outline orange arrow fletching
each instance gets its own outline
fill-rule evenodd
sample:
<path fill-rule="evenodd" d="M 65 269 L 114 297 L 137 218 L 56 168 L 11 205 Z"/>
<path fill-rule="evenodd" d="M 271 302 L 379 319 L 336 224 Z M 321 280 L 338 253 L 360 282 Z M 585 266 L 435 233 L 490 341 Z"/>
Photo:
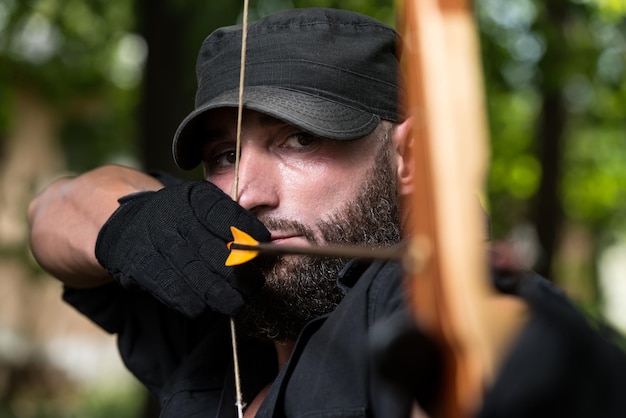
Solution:
<path fill-rule="evenodd" d="M 259 244 L 253 237 L 233 226 L 230 227 L 233 237 L 233 241 L 227 243 L 227 247 L 231 250 L 229 255 L 225 263 L 226 266 L 233 266 L 245 263 L 255 258 L 259 253 L 258 251 L 243 249 L 231 249 L 231 244 L 235 243 L 250 246 L 255 246 Z"/>

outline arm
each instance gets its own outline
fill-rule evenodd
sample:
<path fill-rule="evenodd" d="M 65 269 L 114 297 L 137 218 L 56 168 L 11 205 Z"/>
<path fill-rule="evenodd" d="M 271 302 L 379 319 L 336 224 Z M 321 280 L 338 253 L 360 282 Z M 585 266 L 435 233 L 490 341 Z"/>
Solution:
<path fill-rule="evenodd" d="M 162 189 L 163 185 L 153 177 L 138 171 L 120 166 L 104 166 L 73 178 L 64 178 L 56 181 L 48 187 L 30 203 L 28 210 L 28 218 L 31 228 L 30 245 L 34 256 L 43 268 L 68 286 L 82 288 L 98 286 L 113 280 L 96 259 L 94 251 L 96 240 L 101 227 L 119 206 L 117 199 L 125 195 L 141 191 Z"/>
<path fill-rule="evenodd" d="M 255 266 L 242 266 L 238 269 L 224 267 L 228 251 L 226 244 L 231 237 L 230 226 L 237 226 L 261 240 L 269 240 L 270 234 L 262 223 L 213 184 L 200 180 L 163 186 L 159 181 L 138 171 L 117 166 L 107 166 L 71 179 L 61 180 L 51 186 L 33 201 L 29 209 L 31 228 L 31 247 L 34 255 L 43 268 L 72 288 L 94 288 L 116 280 L 123 288 L 144 291 L 164 304 L 190 317 L 196 317 L 209 308 L 232 316 L 244 303 L 244 297 L 259 289 L 265 280 Z"/>

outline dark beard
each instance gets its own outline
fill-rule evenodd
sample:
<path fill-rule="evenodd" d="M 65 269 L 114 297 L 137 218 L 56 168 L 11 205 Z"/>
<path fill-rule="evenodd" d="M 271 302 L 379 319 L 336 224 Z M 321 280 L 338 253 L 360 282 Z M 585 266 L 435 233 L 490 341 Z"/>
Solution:
<path fill-rule="evenodd" d="M 266 278 L 266 284 L 256 296 L 250 300 L 236 317 L 238 330 L 244 335 L 281 342 L 295 340 L 306 323 L 315 318 L 333 311 L 345 294 L 337 284 L 337 276 L 348 260 L 343 259 L 303 257 L 292 256 L 279 259 L 268 266 L 261 266 Z M 310 229 L 298 222 L 268 218 L 260 219 L 270 229 L 290 228 L 298 231 L 313 245 L 331 244 L 382 247 L 394 245 L 400 241 L 400 221 L 396 179 L 391 164 L 388 143 L 382 143 L 377 156 L 373 172 L 369 175 L 356 199 L 337 211 L 331 218 L 320 221 L 317 225 L 323 237 L 323 243 L 316 242 Z"/>

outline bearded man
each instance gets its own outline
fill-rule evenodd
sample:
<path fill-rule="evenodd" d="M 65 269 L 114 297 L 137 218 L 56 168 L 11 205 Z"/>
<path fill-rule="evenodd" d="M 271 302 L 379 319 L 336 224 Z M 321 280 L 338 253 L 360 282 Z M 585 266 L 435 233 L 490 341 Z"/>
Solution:
<path fill-rule="evenodd" d="M 120 352 L 126 365 L 159 399 L 163 417 L 236 417 L 236 382 L 231 350 L 230 318 L 234 318 L 238 332 L 238 364 L 246 416 L 279 417 L 403 417 L 414 411 L 415 395 L 425 408 L 428 398 L 392 387 L 375 372 L 369 350 L 371 329 L 391 318 L 405 317 L 400 266 L 394 261 L 373 262 L 293 256 L 263 257 L 241 266 L 225 267 L 232 225 L 265 242 L 306 246 L 336 244 L 388 247 L 400 242 L 408 214 L 405 203 L 412 191 L 411 120 L 404 120 L 399 107 L 397 33 L 367 16 L 331 9 L 300 9 L 281 12 L 260 20 L 249 27 L 240 154 L 237 162 L 237 116 L 241 26 L 218 29 L 203 44 L 197 62 L 198 87 L 195 108 L 180 124 L 173 141 L 174 159 L 183 170 L 203 164 L 206 179 L 183 183 L 163 174 L 150 176 L 128 168 L 110 165 L 51 185 L 29 206 L 33 253 L 43 267 L 65 283 L 64 299 L 107 331 L 118 335 Z M 541 301 L 557 297 L 536 278 L 527 277 L 523 289 L 534 289 L 532 296 Z M 436 385 L 436 378 L 419 387 Z M 236 202 L 229 195 L 236 187 Z"/>
<path fill-rule="evenodd" d="M 197 63 L 198 87 L 195 110 L 181 123 L 174 139 L 174 160 L 185 170 L 204 164 L 205 179 L 180 184 L 166 175 L 149 176 L 125 167 L 108 166 L 51 185 L 30 207 L 33 252 L 43 266 L 66 284 L 64 299 L 105 329 L 119 335 L 121 354 L 128 368 L 160 398 L 164 416 L 233 416 L 235 401 L 228 320 L 234 316 L 240 340 L 239 354 L 246 413 L 252 416 L 262 403 L 259 415 L 300 415 L 300 411 L 326 411 L 343 416 L 361 416 L 371 409 L 368 393 L 380 386 L 368 379 L 367 328 L 380 317 L 401 309 L 400 269 L 396 263 L 365 264 L 341 259 L 292 256 L 260 259 L 240 267 L 224 267 L 231 225 L 273 244 L 317 245 L 338 244 L 386 247 L 400 242 L 401 219 L 400 202 L 411 192 L 411 171 L 407 153 L 410 125 L 398 111 L 398 36 L 392 29 L 368 17 L 340 10 L 304 9 L 276 13 L 249 26 L 237 203 L 229 196 L 234 186 L 241 27 L 226 27 L 215 32 L 204 41 Z M 45 218 L 63 213 L 64 226 Z M 293 401 L 282 402 L 286 381 Z M 398 413 L 408 413 L 407 403 L 397 402 Z M 354 303 L 346 304 L 345 293 L 354 294 Z M 344 321 L 328 320 L 330 314 L 344 316 Z M 299 398 L 316 391 L 306 402 Z M 380 413 L 393 413 L 386 405 Z M 362 291 L 351 290 L 358 282 Z"/>

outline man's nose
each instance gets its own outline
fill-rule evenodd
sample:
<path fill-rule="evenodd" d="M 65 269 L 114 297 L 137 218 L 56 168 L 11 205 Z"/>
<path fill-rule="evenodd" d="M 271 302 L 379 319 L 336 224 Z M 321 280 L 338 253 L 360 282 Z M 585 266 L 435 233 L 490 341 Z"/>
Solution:
<path fill-rule="evenodd" d="M 269 154 L 261 152 L 247 152 L 243 151 L 241 156 L 239 164 L 238 195 L 238 203 L 246 209 L 257 215 L 266 210 L 278 206 L 280 190 L 279 189 L 280 182 L 278 171 Z"/>

